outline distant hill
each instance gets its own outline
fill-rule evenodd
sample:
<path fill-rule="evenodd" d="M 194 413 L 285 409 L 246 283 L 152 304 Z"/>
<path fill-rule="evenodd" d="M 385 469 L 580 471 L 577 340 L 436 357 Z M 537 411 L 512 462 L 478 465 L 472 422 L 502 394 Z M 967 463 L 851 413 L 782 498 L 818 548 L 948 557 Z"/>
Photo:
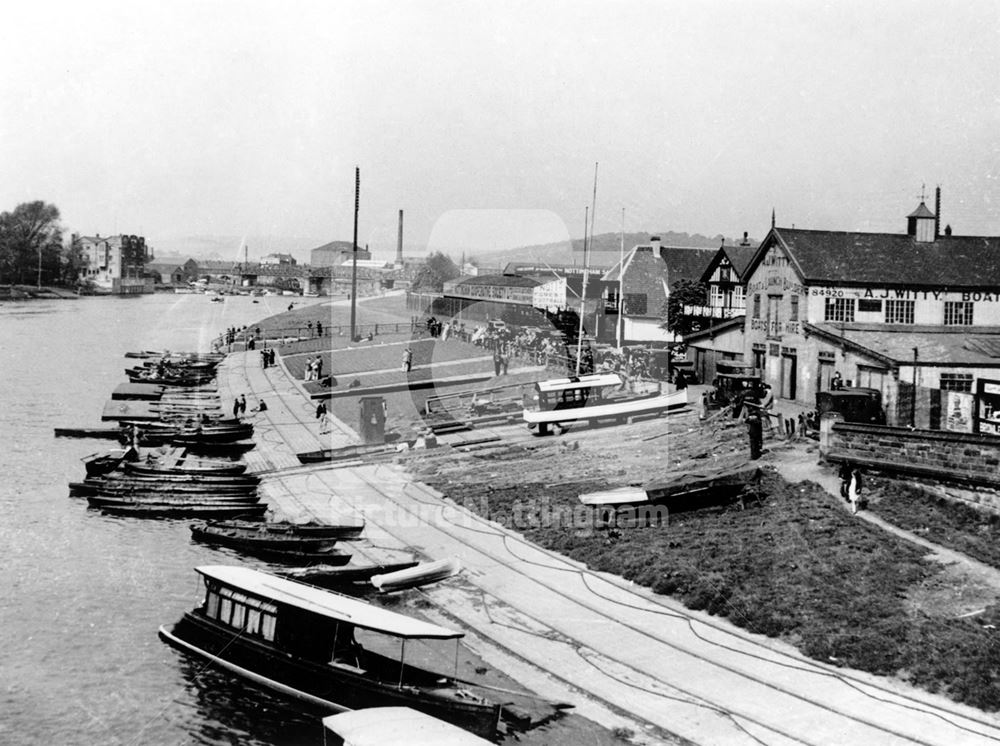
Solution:
<path fill-rule="evenodd" d="M 487 252 L 476 252 L 474 256 L 477 263 L 486 266 L 501 266 L 514 261 L 544 261 L 550 264 L 583 264 L 583 239 L 573 239 L 571 243 L 567 241 Z M 639 244 L 648 244 L 650 237 L 658 235 L 662 246 L 705 248 L 716 248 L 722 245 L 724 236 L 707 237 L 699 234 L 667 231 L 658 233 L 645 232 L 624 234 L 624 246 L 626 251 Z M 611 266 L 617 262 L 620 254 L 621 234 L 617 233 L 596 234 L 592 239 L 590 264 L 596 267 L 604 265 Z M 739 240 L 725 238 L 726 245 L 735 245 Z"/>

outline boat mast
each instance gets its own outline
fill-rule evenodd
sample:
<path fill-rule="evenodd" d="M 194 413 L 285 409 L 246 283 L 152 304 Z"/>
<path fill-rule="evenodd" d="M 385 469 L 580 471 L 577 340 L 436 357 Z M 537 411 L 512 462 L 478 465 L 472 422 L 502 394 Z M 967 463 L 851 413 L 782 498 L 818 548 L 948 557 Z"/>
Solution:
<path fill-rule="evenodd" d="M 588 281 L 589 260 L 588 253 L 588 240 L 585 226 L 584 253 L 584 271 L 580 304 L 580 320 L 577 344 L 576 375 L 580 376 L 584 322 L 584 317 L 586 309 L 586 293 Z M 593 206 L 590 212 L 590 240 L 592 241 L 594 225 L 594 216 L 596 212 L 596 198 L 598 167 L 598 163 L 595 161 L 595 175 L 592 202 Z"/>
<path fill-rule="evenodd" d="M 583 300 L 584 296 L 581 292 L 580 299 L 580 310 L 578 316 L 578 325 L 577 348 L 575 367 L 575 375 L 579 377 L 581 364 L 582 342 L 584 323 L 583 315 L 584 305 Z M 583 240 L 584 262 L 584 277 L 586 280 L 587 264 L 587 241 L 589 225 L 589 206 L 585 206 L 585 227 Z"/>
<path fill-rule="evenodd" d="M 623 206 L 622 211 L 622 223 L 620 245 L 619 282 L 617 312 L 618 310 L 617 328 L 617 346 L 620 351 L 623 345 L 624 327 L 623 309 L 624 309 L 623 297 L 624 283 L 624 238 L 625 216 L 625 209 Z"/>
<path fill-rule="evenodd" d="M 360 169 L 356 166 L 356 183 L 353 238 L 352 269 L 351 301 L 350 320 L 350 338 L 353 343 L 356 337 L 356 307 L 357 285 L 357 263 L 358 243 L 357 239 L 358 229 L 359 200 L 360 182 Z"/>

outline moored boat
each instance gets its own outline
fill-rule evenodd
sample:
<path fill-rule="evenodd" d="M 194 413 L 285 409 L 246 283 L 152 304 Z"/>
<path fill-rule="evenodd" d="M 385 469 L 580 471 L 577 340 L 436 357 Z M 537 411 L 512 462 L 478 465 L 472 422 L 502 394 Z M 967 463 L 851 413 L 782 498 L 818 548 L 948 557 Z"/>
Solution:
<path fill-rule="evenodd" d="M 170 475 L 214 476 L 237 476 L 245 473 L 247 467 L 246 463 L 240 463 L 218 459 L 212 460 L 184 459 L 183 461 L 171 460 L 169 464 L 165 461 L 151 459 L 146 461 L 128 462 L 123 465 L 126 473 L 151 476 Z"/>
<path fill-rule="evenodd" d="M 500 714 L 499 706 L 459 686 L 454 679 L 406 663 L 406 644 L 461 640 L 463 633 L 399 614 L 355 599 L 245 567 L 203 566 L 195 569 L 205 579 L 205 601 L 171 627 L 160 627 L 159 634 L 165 642 L 218 667 L 327 714 L 370 706 L 408 706 L 488 738 L 495 736 Z M 399 659 L 360 646 L 354 631 L 401 642 Z"/>
<path fill-rule="evenodd" d="M 158 518 L 225 517 L 262 515 L 267 511 L 267 506 L 259 503 L 205 502 L 143 502 L 131 500 L 114 501 L 106 500 L 100 504 L 91 506 L 111 515 Z M 88 498 L 89 503 L 95 498 Z"/>
<path fill-rule="evenodd" d="M 337 538 L 305 538 L 286 533 L 272 533 L 265 528 L 267 524 L 262 522 L 254 526 L 253 522 L 245 521 L 220 521 L 192 525 L 190 529 L 195 540 L 249 551 L 262 550 L 277 550 L 307 552 L 316 552 L 333 546 L 336 542 Z"/>

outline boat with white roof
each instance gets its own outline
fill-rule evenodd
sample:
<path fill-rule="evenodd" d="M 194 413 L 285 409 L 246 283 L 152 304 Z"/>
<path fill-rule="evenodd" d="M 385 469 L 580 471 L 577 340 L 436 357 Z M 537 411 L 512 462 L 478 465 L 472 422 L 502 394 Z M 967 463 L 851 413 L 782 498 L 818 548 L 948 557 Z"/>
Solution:
<path fill-rule="evenodd" d="M 227 566 L 203 566 L 195 568 L 205 582 L 205 599 L 173 626 L 158 629 L 161 639 L 184 652 L 206 660 L 220 668 L 327 713 L 370 707 L 409 707 L 454 724 L 481 737 L 494 738 L 499 721 L 500 706 L 460 686 L 456 679 L 408 664 L 405 659 L 408 644 L 454 641 L 457 667 L 457 646 L 464 633 L 409 617 L 354 598 L 245 567 Z M 397 647 L 399 655 L 382 652 L 386 647 Z"/>

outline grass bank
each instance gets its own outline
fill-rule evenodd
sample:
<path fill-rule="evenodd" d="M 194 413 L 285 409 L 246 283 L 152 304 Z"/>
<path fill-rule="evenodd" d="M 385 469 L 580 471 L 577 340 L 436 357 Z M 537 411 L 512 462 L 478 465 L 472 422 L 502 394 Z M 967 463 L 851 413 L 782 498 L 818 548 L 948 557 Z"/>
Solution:
<path fill-rule="evenodd" d="M 812 483 L 792 485 L 770 472 L 765 475 L 761 502 L 745 510 L 721 508 L 671 515 L 668 527 L 624 530 L 614 539 L 602 530 L 566 529 L 559 521 L 560 511 L 578 511 L 578 494 L 608 483 L 562 485 L 464 482 L 451 470 L 448 478 L 435 482 L 430 474 L 422 477 L 460 503 L 507 525 L 517 525 L 530 540 L 586 563 L 593 569 L 610 572 L 676 598 L 690 608 L 718 615 L 749 631 L 786 640 L 818 660 L 885 675 L 895 675 L 927 689 L 988 711 L 1000 710 L 1000 646 L 996 634 L 970 619 L 938 619 L 907 600 L 909 593 L 942 572 L 940 565 L 924 558 L 924 550 L 852 517 L 823 489 Z M 524 505 L 545 506 L 539 514 L 550 518 L 550 525 L 530 525 L 525 520 Z"/>

